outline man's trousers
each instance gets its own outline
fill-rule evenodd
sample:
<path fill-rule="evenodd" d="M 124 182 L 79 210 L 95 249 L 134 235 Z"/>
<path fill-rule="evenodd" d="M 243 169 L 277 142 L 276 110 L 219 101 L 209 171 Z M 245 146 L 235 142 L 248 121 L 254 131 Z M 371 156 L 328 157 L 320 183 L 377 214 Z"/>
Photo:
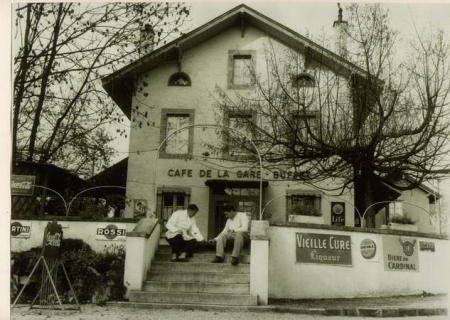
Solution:
<path fill-rule="evenodd" d="M 233 244 L 233 250 L 231 256 L 234 257 L 239 258 L 243 247 L 247 245 L 250 241 L 250 238 L 248 232 L 237 232 L 233 233 L 229 232 L 230 233 L 220 234 L 216 243 L 216 256 L 223 258 L 225 254 L 224 251 L 227 243 Z"/>

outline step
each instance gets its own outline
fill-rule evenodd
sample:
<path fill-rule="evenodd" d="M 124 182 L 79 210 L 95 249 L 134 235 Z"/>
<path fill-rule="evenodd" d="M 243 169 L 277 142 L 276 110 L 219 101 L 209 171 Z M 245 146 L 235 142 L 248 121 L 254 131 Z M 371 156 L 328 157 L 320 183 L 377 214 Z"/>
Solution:
<path fill-rule="evenodd" d="M 213 245 L 210 244 L 206 245 L 200 245 L 196 246 L 194 253 L 198 253 L 196 254 L 202 253 L 211 254 L 215 254 L 216 250 L 215 244 Z M 165 244 L 160 244 L 158 247 L 158 253 L 171 253 L 171 249 L 169 245 L 167 243 Z M 242 255 L 250 255 L 250 248 L 248 247 L 244 247 L 241 252 Z M 232 251 L 232 247 L 226 247 L 225 252 L 227 253 L 231 253 Z"/>
<path fill-rule="evenodd" d="M 189 282 L 156 281 L 145 281 L 144 284 L 143 291 L 152 292 L 180 292 L 203 293 L 225 293 L 244 294 L 248 294 L 250 288 L 249 284 L 227 283 L 211 283 Z"/>
<path fill-rule="evenodd" d="M 188 262 L 200 262 L 209 263 L 214 259 L 215 255 L 215 253 L 196 253 L 191 257 L 187 258 Z M 158 250 L 158 253 L 156 253 L 154 261 L 170 261 L 171 259 L 171 254 L 170 252 L 164 253 L 160 253 Z M 250 262 L 251 256 L 249 255 L 241 255 L 240 258 L 240 264 L 249 264 Z M 224 259 L 224 263 L 228 263 L 229 264 L 231 260 L 230 255 L 231 254 L 227 254 Z"/>
<path fill-rule="evenodd" d="M 250 264 L 241 264 L 234 266 L 228 263 L 223 263 L 199 262 L 173 262 L 159 261 L 155 261 L 151 264 L 151 268 L 150 272 L 194 272 L 200 270 L 203 272 L 218 272 L 240 274 L 250 274 Z"/>
<path fill-rule="evenodd" d="M 154 292 L 134 291 L 130 291 L 129 298 L 129 302 L 160 303 L 185 304 L 199 304 L 220 305 L 257 306 L 257 297 L 246 294 L 202 293 L 191 293 L 181 292 L 177 293 L 171 292 Z"/>
<path fill-rule="evenodd" d="M 154 271 L 148 272 L 147 279 L 149 281 L 162 281 L 185 282 L 190 282 L 213 283 L 235 283 L 246 284 L 250 283 L 250 278 L 249 274 L 238 274 L 218 272 L 172 272 L 162 271 L 158 272 Z"/>

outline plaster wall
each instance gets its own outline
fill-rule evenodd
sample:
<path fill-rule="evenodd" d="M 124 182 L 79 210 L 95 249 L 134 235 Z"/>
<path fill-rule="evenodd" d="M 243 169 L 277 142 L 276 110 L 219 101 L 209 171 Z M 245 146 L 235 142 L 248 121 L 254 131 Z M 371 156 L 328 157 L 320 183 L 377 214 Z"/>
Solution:
<path fill-rule="evenodd" d="M 449 245 L 448 240 L 438 239 L 432 239 L 425 237 L 400 235 L 401 239 L 412 238 L 417 240 L 414 250 L 419 250 L 419 241 L 433 242 L 435 246 L 435 252 L 425 251 L 418 251 L 419 272 L 395 271 L 386 271 L 384 265 L 383 238 L 387 237 L 400 238 L 395 234 L 367 233 L 363 232 L 317 229 L 309 229 L 300 227 L 273 226 L 269 228 L 270 243 L 269 250 L 269 298 L 290 298 L 294 299 L 317 298 L 346 298 L 418 294 L 424 291 L 432 293 L 447 293 L 450 283 L 446 275 L 450 267 L 448 255 Z M 341 235 L 349 235 L 351 239 L 352 266 L 347 266 L 316 264 L 302 264 L 296 263 L 296 232 Z M 360 244 L 363 239 L 372 239 L 376 244 L 376 256 L 369 260 L 362 257 L 360 250 Z"/>
<path fill-rule="evenodd" d="M 258 167 L 249 168 L 248 166 L 224 161 L 203 158 L 201 154 L 208 150 L 203 143 L 207 137 L 213 141 L 217 137 L 214 129 L 194 128 L 193 159 L 188 160 L 170 159 L 158 157 L 155 171 L 155 152 L 161 141 L 161 109 L 194 110 L 194 124 L 221 124 L 222 116 L 213 104 L 217 97 L 216 86 L 222 89 L 231 96 L 235 94 L 234 90 L 227 89 L 229 50 L 254 50 L 256 54 L 256 68 L 258 75 L 264 78 L 266 62 L 265 49 L 269 45 L 278 55 L 283 55 L 287 47 L 255 28 L 247 25 L 244 38 L 239 27 L 232 27 L 214 38 L 183 53 L 180 71 L 177 62 L 163 64 L 143 75 L 136 85 L 137 90 L 133 100 L 133 109 L 138 108 L 140 114 L 132 113 L 134 126 L 143 120 L 142 128 L 132 128 L 130 136 L 130 150 L 127 186 L 133 190 L 138 190 L 148 199 L 152 212 L 155 208 L 155 190 L 153 183 L 156 171 L 156 187 L 171 186 L 191 187 L 191 197 L 190 202 L 198 205 L 200 210 L 196 217 L 197 223 L 202 233 L 207 235 L 209 206 L 209 189 L 205 184 L 205 180 L 223 178 L 225 169 L 229 176 L 224 178 L 231 180 L 239 180 L 238 171 L 252 170 L 257 171 Z M 286 200 L 285 196 L 286 189 L 314 190 L 311 186 L 302 185 L 296 182 L 271 181 L 273 173 L 263 170 L 262 176 L 269 181 L 269 186 L 263 192 L 263 205 L 274 199 L 266 209 L 272 221 L 286 221 Z M 188 87 L 167 86 L 170 76 L 179 71 L 187 73 L 192 81 L 192 86 Z M 330 220 L 330 201 L 322 198 L 322 211 L 327 224 Z M 191 170 L 191 174 L 175 177 L 169 175 L 170 169 Z M 353 209 L 346 205 L 347 225 L 353 225 Z M 200 177 L 199 170 L 212 170 L 211 177 Z M 335 188 L 339 182 L 326 180 L 324 187 Z M 251 96 L 251 90 L 237 90 L 240 94 Z M 129 208 L 125 213 L 125 217 L 133 217 Z M 142 117 L 146 112 L 148 117 Z"/>

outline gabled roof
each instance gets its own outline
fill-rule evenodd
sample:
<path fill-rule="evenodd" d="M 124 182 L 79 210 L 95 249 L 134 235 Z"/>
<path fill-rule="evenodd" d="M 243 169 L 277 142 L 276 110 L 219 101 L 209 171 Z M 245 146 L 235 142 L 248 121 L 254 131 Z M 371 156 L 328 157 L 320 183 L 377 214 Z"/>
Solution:
<path fill-rule="evenodd" d="M 363 70 L 334 53 L 281 24 L 263 15 L 257 11 L 243 4 L 241 4 L 207 23 L 148 54 L 142 57 L 121 69 L 102 79 L 102 86 L 118 105 L 128 118 L 130 118 L 133 87 L 133 80 L 137 76 L 146 72 L 154 68 L 164 62 L 177 62 L 180 54 L 212 38 L 227 29 L 235 25 L 239 26 L 245 30 L 245 25 L 251 25 L 290 47 L 294 48 L 300 52 L 304 52 L 308 51 L 315 59 L 325 65 L 337 70 L 344 75 L 349 75 L 353 72 L 365 74 Z"/>

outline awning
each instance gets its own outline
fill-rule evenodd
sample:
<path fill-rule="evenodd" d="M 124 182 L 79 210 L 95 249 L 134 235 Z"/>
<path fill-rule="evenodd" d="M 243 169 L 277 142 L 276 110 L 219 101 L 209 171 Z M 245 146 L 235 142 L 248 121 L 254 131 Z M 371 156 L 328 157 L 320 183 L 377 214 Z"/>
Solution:
<path fill-rule="evenodd" d="M 218 187 L 227 188 L 259 188 L 260 186 L 260 181 L 256 180 L 236 180 L 214 179 L 210 179 L 205 182 L 205 185 L 212 188 Z M 263 179 L 262 184 L 263 187 L 267 187 L 269 182 L 264 180 Z"/>

